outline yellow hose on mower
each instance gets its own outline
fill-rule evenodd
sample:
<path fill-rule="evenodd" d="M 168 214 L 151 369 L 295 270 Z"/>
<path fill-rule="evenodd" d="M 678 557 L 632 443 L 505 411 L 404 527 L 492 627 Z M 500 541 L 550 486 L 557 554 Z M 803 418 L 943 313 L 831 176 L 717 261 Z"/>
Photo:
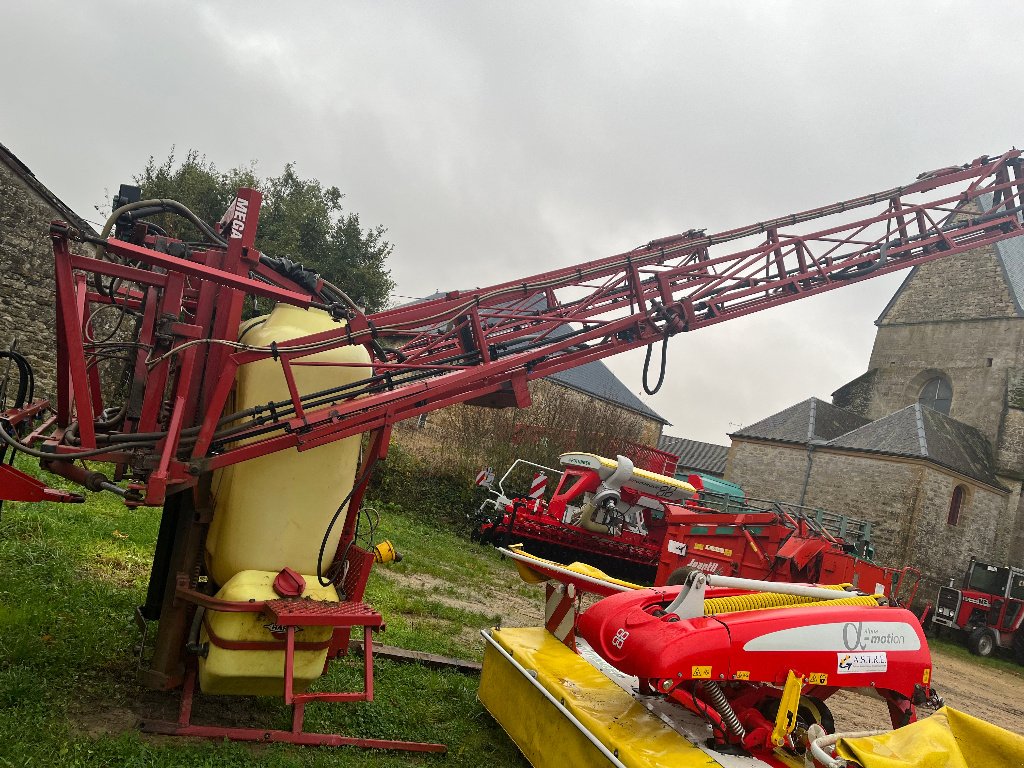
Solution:
<path fill-rule="evenodd" d="M 810 597 L 767 592 L 717 598 L 707 598 L 704 603 L 704 616 L 711 616 L 724 613 L 778 608 L 811 607 L 834 605 L 878 605 L 878 598 L 883 596 L 863 596 L 853 595 L 849 597 L 823 601 Z M 847 585 L 824 585 L 823 589 L 842 591 Z"/>

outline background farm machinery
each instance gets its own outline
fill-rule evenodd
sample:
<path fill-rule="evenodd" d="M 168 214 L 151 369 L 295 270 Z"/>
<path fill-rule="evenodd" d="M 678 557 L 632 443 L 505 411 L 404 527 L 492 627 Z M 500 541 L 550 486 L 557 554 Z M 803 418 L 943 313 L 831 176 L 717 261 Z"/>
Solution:
<path fill-rule="evenodd" d="M 972 558 L 962 580 L 960 587 L 946 586 L 939 589 L 931 618 L 932 625 L 938 631 L 952 630 L 959 632 L 972 652 L 981 656 L 990 656 L 1000 648 L 1012 651 L 1018 663 L 1024 665 L 1024 568 L 1008 566 L 997 566 L 977 561 Z"/>
<path fill-rule="evenodd" d="M 15 453 L 38 459 L 43 467 L 89 491 L 118 494 L 126 504 L 163 507 L 147 598 L 136 614 L 144 633 L 143 681 L 157 689 L 184 688 L 177 722 L 146 721 L 147 730 L 219 738 L 436 750 L 442 746 L 304 732 L 305 703 L 372 699 L 371 644 L 384 619 L 361 599 L 374 557 L 358 541 L 362 495 L 375 465 L 385 457 L 395 422 L 463 401 L 493 407 L 527 406 L 531 380 L 627 350 L 662 345 L 661 372 L 649 393 L 660 387 L 669 337 L 1022 234 L 1020 150 L 925 174 L 907 185 L 716 234 L 694 229 L 655 240 L 624 253 L 367 315 L 344 291 L 287 259 L 260 253 L 254 246 L 261 193 L 242 188 L 218 225 L 206 224 L 173 200 L 140 200 L 126 187 L 99 238 L 54 221 L 50 233 L 54 253 L 57 367 L 53 400 L 33 398 L 31 365 L 17 352 L 8 354 L 19 378 L 14 403 L 0 414 L 0 437 L 8 463 L 0 465 L 0 500 L 80 502 L 84 495 L 48 486 L 13 467 Z M 291 730 L 200 726 L 191 722 L 191 699 L 199 692 L 243 695 L 282 695 L 295 712 Z M 331 659 L 346 653 L 353 630 L 364 638 L 365 682 L 359 691 L 310 692 Z M 620 519 L 617 499 L 628 498 L 627 486 L 596 488 L 588 521 L 609 531 L 639 526 L 637 515 Z M 146 217 L 167 212 L 186 217 L 196 227 L 196 242 L 172 240 Z M 245 307 L 270 302 L 270 313 L 243 320 Z"/>
<path fill-rule="evenodd" d="M 870 522 L 783 502 L 746 499 L 737 485 L 694 474 L 683 480 L 633 468 L 629 459 L 620 456 L 616 462 L 589 454 L 564 454 L 560 462 L 565 466 L 548 501 L 542 496 L 547 484 L 538 479 L 555 470 L 518 461 L 505 473 L 471 520 L 474 537 L 487 544 L 524 543 L 531 552 L 557 560 L 580 559 L 618 577 L 659 585 L 681 584 L 690 571 L 778 582 L 844 583 L 911 604 L 921 574 L 914 568 L 890 568 L 874 564 Z M 516 469 L 534 472 L 530 495 L 517 496 L 506 490 Z M 602 505 L 601 489 L 610 485 L 618 489 L 614 510 L 606 509 L 597 516 L 589 508 Z M 619 465 L 628 473 L 617 485 L 613 476 Z"/>

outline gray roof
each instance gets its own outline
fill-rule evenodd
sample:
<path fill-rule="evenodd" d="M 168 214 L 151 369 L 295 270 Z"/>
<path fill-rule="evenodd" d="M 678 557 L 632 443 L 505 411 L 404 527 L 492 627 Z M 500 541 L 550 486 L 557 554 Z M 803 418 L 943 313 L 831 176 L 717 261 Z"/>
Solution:
<path fill-rule="evenodd" d="M 1024 317 L 1024 235 L 999 241 L 993 246 L 1016 310 L 1016 316 Z M 875 324 L 880 323 L 921 267 L 920 265 L 913 267 L 878 317 Z M 982 215 L 992 209 L 992 194 L 980 195 L 978 199 Z"/>
<path fill-rule="evenodd" d="M 600 361 L 594 361 L 580 366 L 552 374 L 544 378 L 643 415 L 664 424 L 671 424 L 644 403 L 631 391 Z"/>
<path fill-rule="evenodd" d="M 923 458 L 996 488 L 1005 490 L 994 475 L 989 441 L 976 429 L 939 412 L 917 403 L 872 422 L 829 441 L 829 446 L 890 455 Z"/>
<path fill-rule="evenodd" d="M 828 441 L 866 424 L 868 420 L 852 412 L 812 397 L 751 425 L 741 428 L 730 436 L 756 438 L 804 444 L 813 441 Z"/>
<path fill-rule="evenodd" d="M 673 437 L 668 435 L 662 435 L 657 447 L 661 450 L 679 457 L 678 466 L 702 472 L 718 475 L 724 474 L 729 447 L 689 439 Z"/>
<path fill-rule="evenodd" d="M 559 384 L 642 415 L 666 425 L 671 423 L 648 406 L 620 380 L 601 361 L 593 361 L 574 368 L 548 375 L 545 379 L 553 381 Z M 492 309 L 515 308 L 516 313 L 539 313 L 547 309 L 547 298 L 542 292 L 526 298 L 498 305 Z M 564 324 L 552 329 L 548 338 L 560 338 L 577 332 L 570 324 Z M 437 292 L 419 301 L 433 300 L 444 296 L 445 292 Z M 484 323 L 497 323 L 498 319 L 492 319 Z"/>
<path fill-rule="evenodd" d="M 82 218 L 47 188 L 23 162 L 19 159 L 4 145 L 0 143 L 0 161 L 6 165 L 32 190 L 71 225 L 81 231 L 94 237 L 99 235 L 91 225 Z"/>

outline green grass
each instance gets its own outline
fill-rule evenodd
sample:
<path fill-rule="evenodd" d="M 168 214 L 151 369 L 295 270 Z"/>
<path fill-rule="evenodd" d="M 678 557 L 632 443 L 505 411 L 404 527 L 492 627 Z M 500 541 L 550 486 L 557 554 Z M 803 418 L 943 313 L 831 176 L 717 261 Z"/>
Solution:
<path fill-rule="evenodd" d="M 126 508 L 111 494 L 93 494 L 84 505 L 5 503 L 0 520 L 0 766 L 337 766 L 524 766 L 516 748 L 476 701 L 477 677 L 381 660 L 376 663 L 375 700 L 368 703 L 311 705 L 307 710 L 307 729 L 379 738 L 441 741 L 450 747 L 447 756 L 419 756 L 392 752 L 208 742 L 142 735 L 132 725 L 138 716 L 174 717 L 178 694 L 147 691 L 137 683 L 134 649 L 139 637 L 131 615 L 144 598 L 160 510 Z M 386 506 L 378 537 L 390 537 L 406 558 L 389 573 L 374 573 L 365 598 L 383 613 L 388 628 L 378 642 L 465 658 L 480 658 L 482 646 L 475 631 L 500 621 L 499 609 L 479 611 L 459 604 L 462 598 L 480 591 L 512 590 L 539 600 L 538 592 L 523 588 L 495 551 L 477 546 L 392 504 Z M 239 723 L 281 728 L 289 725 L 289 710 L 274 700 L 208 698 L 203 706 L 207 712 L 231 711 Z M 335 664 L 323 684 L 325 689 L 360 684 L 360 669 L 353 663 Z M 45 475 L 46 482 L 61 486 L 60 479 Z"/>
<path fill-rule="evenodd" d="M 962 640 L 952 636 L 940 638 L 932 636 L 928 638 L 929 647 L 934 651 L 939 651 L 962 660 L 967 660 L 977 664 L 1001 671 L 1010 673 L 1019 677 L 1024 673 L 1024 667 L 1016 663 L 1011 652 L 999 650 L 990 657 L 984 658 L 971 653 Z"/>

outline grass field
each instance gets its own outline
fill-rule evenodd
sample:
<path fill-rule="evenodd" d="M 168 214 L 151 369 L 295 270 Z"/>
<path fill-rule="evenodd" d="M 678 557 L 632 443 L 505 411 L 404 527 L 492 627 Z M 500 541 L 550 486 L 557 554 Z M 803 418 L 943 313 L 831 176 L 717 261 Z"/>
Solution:
<path fill-rule="evenodd" d="M 139 639 L 131 614 L 143 600 L 159 518 L 159 509 L 128 510 L 113 495 L 95 494 L 83 505 L 5 503 L 0 520 L 0 766 L 327 766 L 486 765 L 496 768 L 525 765 L 514 746 L 476 701 L 477 677 L 379 660 L 374 702 L 337 705 L 315 704 L 307 708 L 307 728 L 370 737 L 444 742 L 450 747 L 447 756 L 419 756 L 388 752 L 206 742 L 141 735 L 133 729 L 138 716 L 174 717 L 178 694 L 148 692 L 137 683 L 135 648 Z M 379 536 L 391 538 L 405 554 L 405 561 L 371 577 L 366 599 L 384 615 L 387 626 L 380 643 L 478 660 L 482 654 L 477 630 L 497 623 L 499 610 L 492 615 L 460 606 L 460 596 L 472 592 L 538 596 L 515 579 L 512 569 L 492 550 L 480 547 L 391 503 L 384 510 Z M 276 700 L 208 699 L 196 714 L 212 713 L 243 723 L 288 728 L 289 711 Z M 358 684 L 359 668 L 336 663 L 324 687 Z M 62 481 L 47 475 L 47 481 L 58 486 Z"/>

